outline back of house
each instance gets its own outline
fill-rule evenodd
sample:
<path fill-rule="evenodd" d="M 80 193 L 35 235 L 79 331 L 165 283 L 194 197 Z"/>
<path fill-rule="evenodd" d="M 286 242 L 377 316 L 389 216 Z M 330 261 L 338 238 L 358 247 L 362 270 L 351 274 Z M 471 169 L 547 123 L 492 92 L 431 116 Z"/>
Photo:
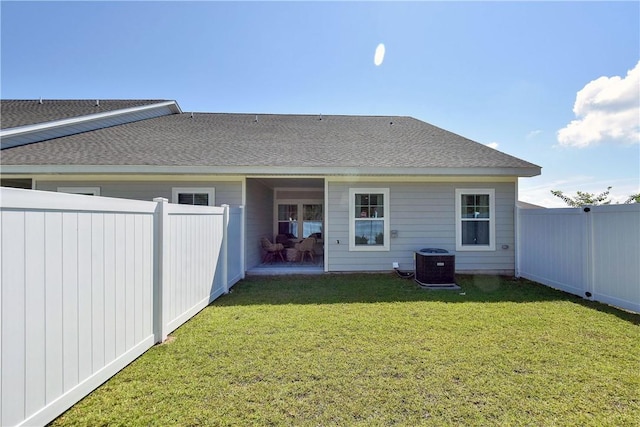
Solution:
<path fill-rule="evenodd" d="M 143 200 L 165 197 L 172 203 L 242 206 L 246 209 L 243 227 L 246 269 L 250 271 L 263 263 L 262 237 L 274 242 L 284 236 L 293 243 L 311 236 L 316 238 L 314 264 L 327 272 L 366 271 L 387 271 L 397 262 L 400 269 L 413 269 L 415 252 L 423 248 L 440 248 L 456 254 L 456 271 L 460 273 L 513 274 L 515 265 L 515 210 L 519 178 L 540 175 L 540 167 L 419 120 L 402 116 L 376 116 L 186 113 L 173 100 L 5 100 L 0 103 L 2 118 L 1 184 L 5 186 Z"/>

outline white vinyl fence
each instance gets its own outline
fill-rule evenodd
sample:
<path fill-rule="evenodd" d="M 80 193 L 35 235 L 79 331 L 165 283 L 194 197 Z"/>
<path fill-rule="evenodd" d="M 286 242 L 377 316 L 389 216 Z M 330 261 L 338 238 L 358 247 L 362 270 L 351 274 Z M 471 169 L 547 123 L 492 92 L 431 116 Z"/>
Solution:
<path fill-rule="evenodd" d="M 1 188 L 0 193 L 0 426 L 43 425 L 55 418 L 170 333 L 241 279 L 244 273 L 241 236 L 243 208 L 199 207 L 169 204 L 165 198 L 150 202 L 15 189 Z"/>
<path fill-rule="evenodd" d="M 640 204 L 625 205 L 606 205 L 581 208 L 547 209 L 517 209 L 518 238 L 517 275 L 573 294 L 640 313 Z"/>

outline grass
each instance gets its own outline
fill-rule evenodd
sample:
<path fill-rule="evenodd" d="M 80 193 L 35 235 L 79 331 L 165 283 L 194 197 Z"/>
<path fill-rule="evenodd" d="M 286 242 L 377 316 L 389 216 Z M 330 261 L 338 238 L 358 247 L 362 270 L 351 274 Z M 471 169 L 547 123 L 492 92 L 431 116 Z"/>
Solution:
<path fill-rule="evenodd" d="M 56 426 L 81 425 L 201 425 L 224 426 L 252 425 L 341 426 L 552 425 L 635 426 L 640 418 L 640 316 L 588 301 L 527 281 L 496 277 L 458 276 L 462 291 L 425 291 L 413 282 L 388 274 L 249 278 L 237 284 L 232 293 L 221 298 L 173 333 L 171 341 L 154 347 L 52 423 Z"/>

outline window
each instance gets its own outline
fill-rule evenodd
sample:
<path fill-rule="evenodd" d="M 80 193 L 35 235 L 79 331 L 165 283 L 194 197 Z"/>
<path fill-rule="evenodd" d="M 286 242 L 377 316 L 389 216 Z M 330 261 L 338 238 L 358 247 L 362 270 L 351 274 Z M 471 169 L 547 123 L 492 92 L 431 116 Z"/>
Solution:
<path fill-rule="evenodd" d="M 278 204 L 278 234 L 292 235 L 297 238 L 298 236 L 298 204 Z"/>
<path fill-rule="evenodd" d="M 303 239 L 313 234 L 320 236 L 322 235 L 323 227 L 323 204 L 303 204 Z"/>
<path fill-rule="evenodd" d="M 215 188 L 172 188 L 172 203 L 208 206 L 214 206 L 215 202 Z"/>
<path fill-rule="evenodd" d="M 495 208 L 494 204 L 495 194 L 495 189 L 456 189 L 456 250 L 460 251 L 471 250 L 475 251 L 488 250 L 495 251 Z"/>
<path fill-rule="evenodd" d="M 389 188 L 373 188 L 371 189 L 350 189 L 350 204 L 349 208 L 350 212 L 350 236 L 349 249 L 359 251 L 389 251 Z"/>
<path fill-rule="evenodd" d="M 59 192 L 85 195 L 100 196 L 100 187 L 58 187 L 57 190 Z"/>
<path fill-rule="evenodd" d="M 323 203 L 307 203 L 301 202 L 299 203 L 279 203 L 277 206 L 277 234 L 287 234 L 292 235 L 297 238 L 300 237 L 305 238 L 313 234 L 322 236 L 323 224 Z M 299 212 L 303 213 L 299 219 Z"/>

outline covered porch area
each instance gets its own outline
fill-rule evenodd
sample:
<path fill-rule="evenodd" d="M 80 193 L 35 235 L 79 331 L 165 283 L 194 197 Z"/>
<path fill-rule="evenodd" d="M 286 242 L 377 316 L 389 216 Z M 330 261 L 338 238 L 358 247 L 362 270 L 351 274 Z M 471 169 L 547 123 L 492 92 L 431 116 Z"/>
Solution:
<path fill-rule="evenodd" d="M 325 272 L 324 240 L 325 218 L 325 179 L 314 177 L 247 177 L 245 196 L 246 217 L 245 236 L 246 260 L 246 273 L 252 275 L 303 274 L 319 274 Z"/>

